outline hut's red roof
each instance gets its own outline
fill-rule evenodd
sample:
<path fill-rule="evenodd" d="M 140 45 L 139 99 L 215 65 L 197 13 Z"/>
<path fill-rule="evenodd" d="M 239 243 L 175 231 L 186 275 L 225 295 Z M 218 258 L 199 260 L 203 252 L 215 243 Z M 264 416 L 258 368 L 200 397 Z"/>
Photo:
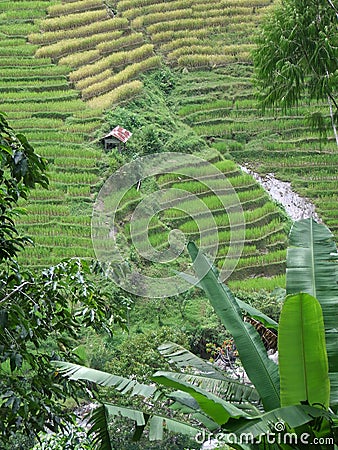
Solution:
<path fill-rule="evenodd" d="M 120 126 L 116 126 L 112 131 L 105 136 L 103 137 L 105 138 L 109 138 L 107 137 L 113 136 L 120 140 L 121 142 L 125 143 L 132 135 L 133 134 L 129 131 L 125 129 Z"/>

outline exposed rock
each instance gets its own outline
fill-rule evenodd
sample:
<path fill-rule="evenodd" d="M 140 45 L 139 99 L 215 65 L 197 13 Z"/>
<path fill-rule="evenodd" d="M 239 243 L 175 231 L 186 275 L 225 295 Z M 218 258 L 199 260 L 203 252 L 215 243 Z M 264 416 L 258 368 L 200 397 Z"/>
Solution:
<path fill-rule="evenodd" d="M 291 183 L 278 180 L 272 172 L 263 177 L 258 174 L 247 167 L 241 166 L 243 171 L 252 175 L 258 182 L 270 195 L 274 200 L 280 203 L 293 221 L 311 217 L 318 222 L 321 222 L 321 220 L 315 211 L 315 205 L 313 205 L 309 199 L 302 197 L 291 189 Z"/>

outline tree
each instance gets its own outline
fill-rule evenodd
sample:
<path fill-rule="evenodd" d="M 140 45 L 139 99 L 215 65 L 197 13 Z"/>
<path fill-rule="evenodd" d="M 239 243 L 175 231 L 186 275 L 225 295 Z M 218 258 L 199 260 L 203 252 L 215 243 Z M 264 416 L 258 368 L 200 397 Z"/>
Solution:
<path fill-rule="evenodd" d="M 332 449 L 337 441 L 336 433 L 338 422 L 336 398 L 337 388 L 334 363 L 337 358 L 336 329 L 331 327 L 332 321 L 336 324 L 337 276 L 335 260 L 338 254 L 331 234 L 325 226 L 316 224 L 311 218 L 294 223 L 290 239 L 291 245 L 288 256 L 288 288 L 291 292 L 284 301 L 279 324 L 243 302 L 239 302 L 227 287 L 218 280 L 218 273 L 192 242 L 187 245 L 199 280 L 199 287 L 203 288 L 221 321 L 233 337 L 243 366 L 252 383 L 248 385 L 227 377 L 220 369 L 202 360 L 176 344 L 166 343 L 159 348 L 160 352 L 183 371 L 179 372 L 160 371 L 155 373 L 152 378 L 157 384 L 176 390 L 163 393 L 173 401 L 172 408 L 189 415 L 190 423 L 154 413 L 153 403 L 163 400 L 163 395 L 159 387 L 139 383 L 134 379 L 129 379 L 69 363 L 58 362 L 57 367 L 71 380 L 86 380 L 105 386 L 110 386 L 125 394 L 140 395 L 151 400 L 151 408 L 141 410 L 119 406 L 105 402 L 93 413 L 93 432 L 97 433 L 95 439 L 100 450 L 112 450 L 108 429 L 109 417 L 121 415 L 135 420 L 135 440 L 148 426 L 150 439 L 162 439 L 164 427 L 178 433 L 185 433 L 191 436 L 219 436 L 224 443 L 239 449 L 304 449 L 310 447 L 325 450 Z M 255 318 L 260 318 L 266 327 L 278 329 L 279 366 L 268 358 L 265 348 L 255 328 L 243 319 L 241 310 Z M 306 292 L 292 293 L 297 279 Z M 307 292 L 318 293 L 318 300 Z"/>
<path fill-rule="evenodd" d="M 98 331 L 111 331 L 114 324 L 124 326 L 128 299 L 112 288 L 113 283 L 105 278 L 103 268 L 97 264 L 93 265 L 75 258 L 69 261 L 64 261 L 37 274 L 20 268 L 16 260 L 17 253 L 31 241 L 28 237 L 21 236 L 15 224 L 15 218 L 21 211 L 18 207 L 18 199 L 27 197 L 29 190 L 37 184 L 47 188 L 46 161 L 34 152 L 33 148 L 22 134 L 18 134 L 10 127 L 3 114 L 0 114 L 0 448 L 10 448 L 9 439 L 20 432 L 29 435 L 35 434 L 47 427 L 56 431 L 70 415 L 65 413 L 62 401 L 72 395 L 75 397 L 79 390 L 65 384 L 64 379 L 57 375 L 51 363 L 52 359 L 69 359 L 79 361 L 72 349 L 77 345 L 83 327 L 91 327 Z M 98 285 L 93 278 L 95 272 L 96 278 L 100 276 Z"/>
<path fill-rule="evenodd" d="M 8 277 L 7 287 L 1 290 L 0 305 L 0 436 L 4 441 L 19 431 L 30 435 L 46 428 L 56 431 L 63 421 L 70 420 L 71 415 L 65 412 L 63 402 L 69 397 L 77 398 L 80 391 L 66 384 L 58 375 L 51 363 L 54 359 L 70 359 L 75 362 L 79 362 L 76 352 L 71 351 L 78 346 L 84 327 L 90 327 L 99 332 L 106 331 L 111 334 L 113 324 L 125 324 L 126 300 L 112 289 L 112 281 L 107 289 L 102 278 L 101 283 L 97 280 L 93 281 L 92 275 L 93 271 L 90 264 L 75 258 L 44 270 L 36 275 L 21 271 L 15 276 Z"/>
<path fill-rule="evenodd" d="M 328 101 L 331 123 L 338 146 L 338 137 L 336 129 L 338 117 L 338 50 L 337 31 L 338 11 L 331 0 L 282 0 L 273 10 L 259 31 L 257 38 L 257 47 L 253 53 L 253 57 L 255 68 L 255 78 L 259 91 L 259 98 L 263 107 L 280 107 L 284 110 L 297 105 L 302 100 Z M 321 112 L 312 114 L 312 124 L 322 132 L 325 127 L 325 120 Z"/>
<path fill-rule="evenodd" d="M 14 218 L 20 212 L 17 206 L 19 198 L 27 198 L 28 190 L 38 184 L 46 188 L 48 185 L 48 179 L 45 173 L 47 162 L 36 153 L 23 134 L 16 134 L 10 126 L 2 113 L 0 113 L 0 223 L 0 263 L 6 262 L 12 262 L 18 251 L 24 247 L 24 245 L 31 241 L 26 237 L 19 236 L 19 232 L 15 226 Z"/>

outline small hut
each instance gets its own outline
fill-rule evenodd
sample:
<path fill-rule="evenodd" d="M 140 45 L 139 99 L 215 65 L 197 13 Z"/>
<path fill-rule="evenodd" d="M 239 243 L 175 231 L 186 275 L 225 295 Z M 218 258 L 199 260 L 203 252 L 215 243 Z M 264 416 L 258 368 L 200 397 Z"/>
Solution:
<path fill-rule="evenodd" d="M 117 126 L 102 138 L 101 137 L 100 141 L 103 145 L 106 152 L 110 150 L 115 147 L 118 147 L 118 151 L 121 152 L 121 143 L 125 144 L 132 135 L 133 134 L 129 131 L 125 129 L 120 126 Z"/>

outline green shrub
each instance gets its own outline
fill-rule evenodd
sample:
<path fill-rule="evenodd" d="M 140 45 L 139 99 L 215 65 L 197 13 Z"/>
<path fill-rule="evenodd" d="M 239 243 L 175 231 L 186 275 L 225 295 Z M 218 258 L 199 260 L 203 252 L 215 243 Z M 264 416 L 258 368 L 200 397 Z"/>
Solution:
<path fill-rule="evenodd" d="M 206 145 L 204 140 L 202 139 L 189 128 L 187 127 L 183 127 L 179 130 L 169 138 L 164 147 L 164 150 L 170 152 L 193 153 L 197 153 L 201 151 Z"/>
<path fill-rule="evenodd" d="M 159 354 L 157 350 L 158 346 L 165 341 L 169 340 L 184 345 L 188 345 L 188 338 L 178 329 L 164 326 L 156 329 L 145 331 L 139 330 L 139 333 L 127 336 L 121 344 L 115 347 L 115 355 L 110 361 L 106 363 L 104 370 L 109 371 L 114 370 L 114 373 L 123 376 L 135 376 L 138 380 L 142 380 L 145 382 L 149 382 L 151 376 L 155 370 L 163 369 L 164 366 L 169 368 L 168 364 Z M 163 299 L 144 299 L 144 309 L 156 319 L 158 314 L 161 314 L 160 310 L 164 308 Z"/>

